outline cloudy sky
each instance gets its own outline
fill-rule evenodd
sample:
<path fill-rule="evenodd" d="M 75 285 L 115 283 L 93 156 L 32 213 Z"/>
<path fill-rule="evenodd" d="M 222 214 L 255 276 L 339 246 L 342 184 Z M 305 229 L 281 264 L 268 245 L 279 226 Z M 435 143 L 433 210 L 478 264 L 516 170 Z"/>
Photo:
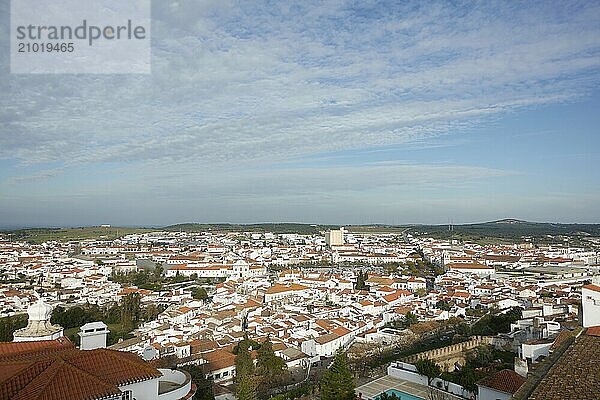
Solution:
<path fill-rule="evenodd" d="M 408 223 L 474 222 L 510 217 L 539 221 L 600 222 L 600 1 L 491 2 L 299 1 L 155 0 L 152 5 L 152 73 L 148 75 L 17 75 L 9 73 L 7 33 L 10 25 L 7 0 L 0 2 L 0 126 L 0 226 L 65 226 L 110 223 L 116 225 L 158 225 L 182 222 L 213 222 Z"/>

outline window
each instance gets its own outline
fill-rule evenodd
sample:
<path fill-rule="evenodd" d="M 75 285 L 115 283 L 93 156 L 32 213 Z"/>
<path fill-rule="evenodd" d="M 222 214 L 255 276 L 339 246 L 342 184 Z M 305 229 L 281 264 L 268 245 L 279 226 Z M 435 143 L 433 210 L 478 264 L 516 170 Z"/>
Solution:
<path fill-rule="evenodd" d="M 136 400 L 133 397 L 132 391 L 130 390 L 126 390 L 128 391 L 123 392 L 122 396 L 122 400 Z"/>

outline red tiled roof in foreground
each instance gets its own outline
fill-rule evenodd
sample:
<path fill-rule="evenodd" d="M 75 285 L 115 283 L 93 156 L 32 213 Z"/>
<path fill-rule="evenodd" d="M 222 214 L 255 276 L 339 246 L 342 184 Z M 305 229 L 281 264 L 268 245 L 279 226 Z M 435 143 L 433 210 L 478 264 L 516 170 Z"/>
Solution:
<path fill-rule="evenodd" d="M 587 284 L 589 285 L 585 285 L 581 288 L 599 292 L 600 292 L 600 286 L 593 284 Z"/>
<path fill-rule="evenodd" d="M 504 369 L 479 381 L 478 385 L 484 386 L 504 393 L 508 393 L 512 394 L 516 392 L 522 385 L 526 380 L 526 379 L 512 370 L 508 369 Z"/>
<path fill-rule="evenodd" d="M 586 332 L 580 335 L 575 340 L 558 359 L 539 383 L 528 399 L 532 400 L 596 399 L 600 391 L 600 336 L 595 336 L 596 328 L 589 328 Z"/>
<path fill-rule="evenodd" d="M 160 377 L 161 373 L 136 355 L 107 349 L 79 350 L 68 344 L 55 341 L 45 341 L 47 346 L 43 347 L 42 344 L 6 343 L 0 344 L 0 399 L 23 400 L 96 400 L 121 393 L 118 386 Z"/>
<path fill-rule="evenodd" d="M 74 347 L 73 343 L 66 337 L 62 337 L 55 340 L 49 340 L 25 342 L 0 342 L 0 358 L 8 354 L 15 354 L 27 352 L 44 349 L 46 350 L 53 349 L 57 349 L 65 347 Z"/>
<path fill-rule="evenodd" d="M 594 327 L 590 327 L 586 330 L 586 334 L 590 336 L 593 336 L 600 337 L 600 326 L 592 326 Z"/>

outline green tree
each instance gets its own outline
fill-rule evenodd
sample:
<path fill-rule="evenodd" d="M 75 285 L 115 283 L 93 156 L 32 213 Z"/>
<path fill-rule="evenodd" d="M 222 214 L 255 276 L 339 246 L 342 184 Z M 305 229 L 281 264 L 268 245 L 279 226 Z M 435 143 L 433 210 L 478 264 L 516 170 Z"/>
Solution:
<path fill-rule="evenodd" d="M 455 332 L 460 335 L 465 336 L 470 336 L 471 334 L 471 326 L 468 324 L 463 322 L 458 324 L 455 327 Z"/>
<path fill-rule="evenodd" d="M 255 384 L 253 380 L 253 376 L 249 375 L 245 375 L 237 378 L 236 389 L 236 394 L 237 400 L 258 400 L 256 392 Z"/>
<path fill-rule="evenodd" d="M 357 276 L 355 285 L 355 289 L 358 290 L 369 290 L 369 286 L 367 284 L 368 276 L 367 272 L 365 272 L 361 270 L 359 270 Z"/>
<path fill-rule="evenodd" d="M 476 383 L 477 379 L 474 369 L 467 363 L 461 370 L 458 379 L 458 383 L 470 392 L 475 393 L 477 389 Z"/>
<path fill-rule="evenodd" d="M 355 400 L 355 385 L 351 371 L 347 368 L 347 357 L 340 349 L 336 354 L 332 364 L 323 374 L 320 385 L 321 400 Z"/>
<path fill-rule="evenodd" d="M 138 272 L 133 274 L 133 285 L 134 285 L 138 287 L 146 285 L 150 281 L 150 277 L 148 273 L 144 270 L 142 270 Z"/>
<path fill-rule="evenodd" d="M 208 297 L 208 295 L 206 291 L 203 287 L 193 287 L 191 291 L 192 297 L 197 300 L 206 300 Z"/>
<path fill-rule="evenodd" d="M 239 342 L 237 346 L 237 351 L 235 360 L 236 370 L 236 375 L 235 379 L 236 385 L 236 395 L 238 400 L 256 400 L 257 398 L 254 371 L 254 363 L 248 349 L 249 345 L 249 341 L 246 336 L 245 339 Z"/>
<path fill-rule="evenodd" d="M 434 378 L 440 376 L 441 370 L 440 366 L 433 361 L 429 359 L 420 359 L 415 363 L 415 367 L 416 367 L 419 374 L 426 376 L 428 380 L 428 385 L 430 385 Z"/>
<path fill-rule="evenodd" d="M 481 318 L 479 321 L 472 326 L 472 334 L 477 335 L 495 335 L 499 333 L 506 333 L 510 332 L 510 324 L 520 319 L 522 314 L 522 309 L 518 307 L 515 307 L 505 312 L 500 312 L 497 310 L 491 309 L 490 313 Z"/>
<path fill-rule="evenodd" d="M 154 278 L 158 280 L 162 279 L 162 277 L 164 270 L 163 266 L 159 263 L 157 263 L 153 271 Z"/>
<path fill-rule="evenodd" d="M 275 355 L 269 336 L 266 341 L 262 343 L 260 347 L 257 351 L 257 357 L 256 372 L 268 383 L 273 383 L 282 377 L 287 366 L 284 360 L 280 357 Z"/>
<path fill-rule="evenodd" d="M 472 360 L 476 367 L 487 367 L 493 360 L 493 353 L 489 346 L 482 345 L 475 348 L 475 356 Z"/>
<path fill-rule="evenodd" d="M 411 326 L 418 323 L 418 317 L 413 313 L 409 311 L 404 317 L 404 322 L 407 327 Z"/>
<path fill-rule="evenodd" d="M 250 353 L 247 346 L 242 345 L 239 343 L 237 347 L 237 354 L 235 358 L 236 372 L 236 377 L 250 376 L 254 375 L 254 364 Z"/>
<path fill-rule="evenodd" d="M 451 307 L 449 303 L 445 300 L 439 300 L 436 304 L 436 308 L 437 308 L 444 311 L 450 311 Z"/>
<path fill-rule="evenodd" d="M 21 315 L 9 316 L 0 318 L 0 342 L 9 342 L 13 341 L 13 335 L 16 330 L 23 328 L 27 325 L 27 315 Z"/>
<path fill-rule="evenodd" d="M 124 297 L 121 301 L 121 324 L 124 332 L 129 332 L 136 328 L 140 322 L 141 300 L 141 296 L 137 293 L 130 293 Z"/>

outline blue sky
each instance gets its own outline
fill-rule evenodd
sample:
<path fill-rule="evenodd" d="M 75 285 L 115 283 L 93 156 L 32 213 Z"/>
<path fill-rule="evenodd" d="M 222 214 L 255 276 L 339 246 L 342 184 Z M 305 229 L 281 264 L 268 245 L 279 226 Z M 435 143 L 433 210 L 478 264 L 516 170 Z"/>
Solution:
<path fill-rule="evenodd" d="M 119 225 L 158 225 L 182 222 L 244 222 L 291 221 L 317 223 L 419 223 L 474 222 L 510 217 L 539 221 L 600 223 L 599 125 L 600 97 L 600 2 L 512 2 L 284 1 L 259 2 L 165 0 L 152 2 L 152 75 L 10 75 L 7 56 L 0 59 L 0 226 L 63 226 L 108 223 Z M 8 1 L 0 0 L 0 51 L 8 55 Z"/>

